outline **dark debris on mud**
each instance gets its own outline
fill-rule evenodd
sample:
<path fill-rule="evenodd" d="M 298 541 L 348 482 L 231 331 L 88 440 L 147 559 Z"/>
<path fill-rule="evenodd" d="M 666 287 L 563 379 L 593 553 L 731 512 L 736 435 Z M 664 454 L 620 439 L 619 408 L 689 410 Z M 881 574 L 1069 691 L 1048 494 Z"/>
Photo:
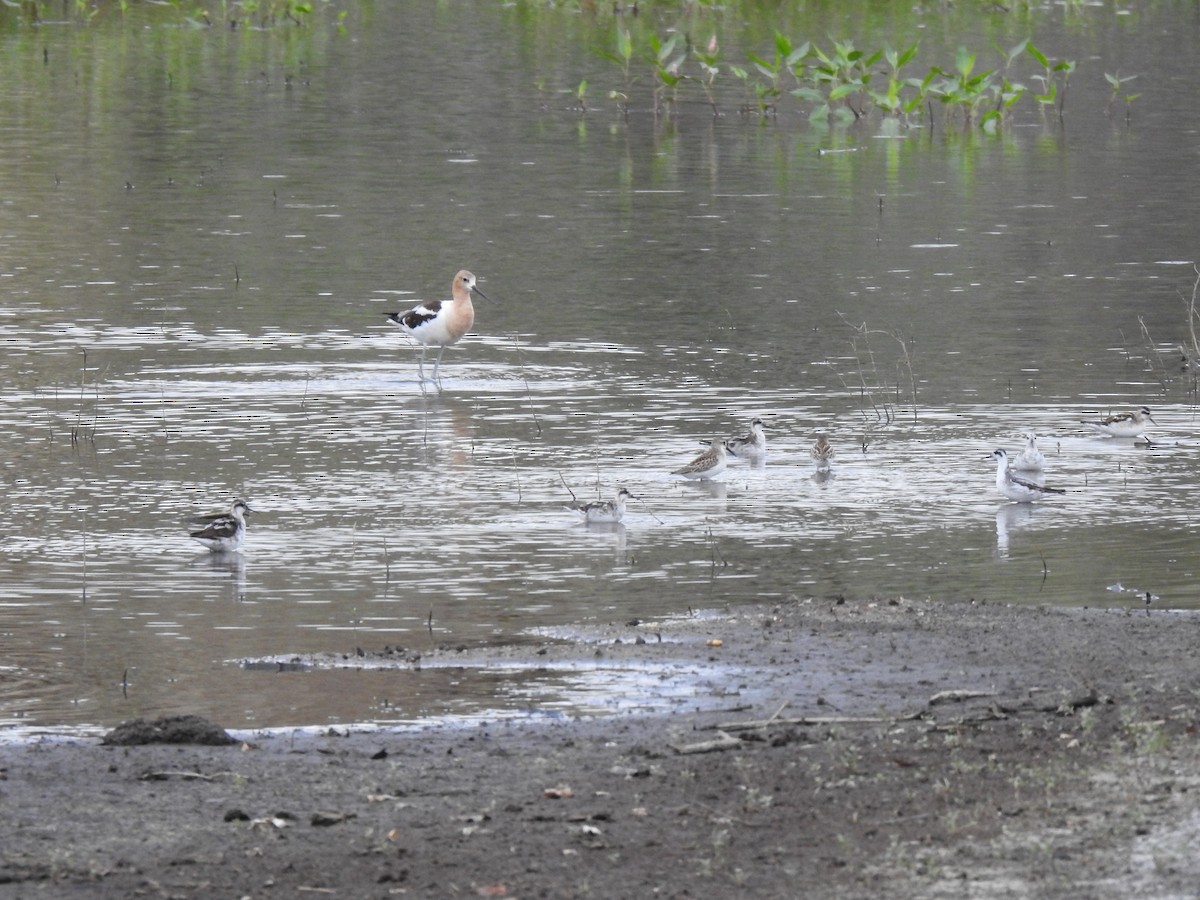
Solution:
<path fill-rule="evenodd" d="M 130 746 L 154 744 L 183 744 L 213 746 L 236 744 L 236 740 L 223 729 L 207 719 L 197 715 L 180 715 L 148 720 L 140 718 L 122 723 L 103 737 L 100 743 L 111 746 Z"/>

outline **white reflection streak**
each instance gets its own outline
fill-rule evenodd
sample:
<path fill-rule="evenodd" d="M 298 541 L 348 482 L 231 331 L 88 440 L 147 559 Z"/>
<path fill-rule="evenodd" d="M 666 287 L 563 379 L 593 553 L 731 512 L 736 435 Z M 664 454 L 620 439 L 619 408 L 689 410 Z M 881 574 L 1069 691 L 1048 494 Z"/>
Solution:
<path fill-rule="evenodd" d="M 246 590 L 246 560 L 241 552 L 233 551 L 229 552 L 208 553 L 198 556 L 192 561 L 191 566 L 195 568 L 208 568 L 217 573 L 226 573 L 229 577 L 229 585 L 232 599 L 237 603 L 244 602 Z"/>
<path fill-rule="evenodd" d="M 996 514 L 997 552 L 998 558 L 1009 559 L 1009 543 L 1010 531 L 1026 527 L 1032 522 L 1036 508 L 1029 504 L 1006 503 L 999 508 Z"/>

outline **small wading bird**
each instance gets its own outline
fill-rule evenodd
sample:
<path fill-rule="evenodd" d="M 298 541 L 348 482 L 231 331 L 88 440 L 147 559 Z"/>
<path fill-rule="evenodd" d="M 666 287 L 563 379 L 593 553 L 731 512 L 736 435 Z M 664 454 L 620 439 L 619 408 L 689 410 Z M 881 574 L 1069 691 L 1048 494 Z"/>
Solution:
<path fill-rule="evenodd" d="M 1086 420 L 1081 423 L 1105 435 L 1116 437 L 1135 437 L 1141 435 L 1145 429 L 1147 423 L 1157 425 L 1152 418 L 1148 407 L 1143 406 L 1135 411 L 1113 415 L 1096 421 Z"/>
<path fill-rule="evenodd" d="M 446 347 L 459 341 L 471 328 L 474 322 L 474 310 L 471 298 L 472 291 L 487 299 L 491 300 L 477 285 L 475 276 L 467 270 L 461 270 L 454 277 L 452 285 L 452 298 L 447 301 L 434 301 L 419 304 L 406 312 L 386 314 L 388 318 L 422 346 L 419 361 L 419 380 L 424 383 L 423 363 L 427 347 L 434 346 L 439 348 L 431 381 L 437 382 L 441 357 Z"/>
<path fill-rule="evenodd" d="M 834 451 L 828 440 L 825 431 L 818 431 L 816 442 L 809 452 L 815 464 L 817 472 L 826 473 L 830 471 L 832 461 L 835 455 Z"/>
<path fill-rule="evenodd" d="M 607 501 L 575 502 L 569 504 L 567 508 L 572 510 L 582 516 L 585 523 L 592 524 L 597 523 L 619 523 L 624 516 L 627 499 L 638 499 L 623 487 L 616 494 L 615 499 Z"/>
<path fill-rule="evenodd" d="M 674 470 L 671 474 L 684 476 L 689 479 L 711 479 L 723 472 L 727 466 L 726 441 L 719 441 L 714 439 L 709 449 L 679 469 Z"/>
<path fill-rule="evenodd" d="M 1012 461 L 1011 466 L 1013 470 L 1038 472 L 1044 470 L 1046 461 L 1044 456 L 1037 446 L 1036 435 L 1026 435 L 1026 445 Z"/>
<path fill-rule="evenodd" d="M 238 499 L 233 502 L 230 513 L 211 517 L 206 526 L 200 530 L 190 532 L 190 537 L 207 547 L 211 552 L 219 552 L 235 550 L 241 546 L 246 532 L 245 515 L 253 511 L 244 500 Z"/>
<path fill-rule="evenodd" d="M 756 417 L 752 420 L 749 433 L 743 436 L 729 439 L 725 443 L 728 453 L 734 457 L 756 459 L 761 458 L 766 452 L 765 426 L 762 420 Z"/>
<path fill-rule="evenodd" d="M 997 449 L 990 455 L 997 460 L 996 488 L 1004 497 L 1019 503 L 1030 503 L 1048 496 L 1066 494 L 1064 489 L 1046 487 L 1014 475 L 1010 472 L 1008 454 L 1002 449 Z"/>

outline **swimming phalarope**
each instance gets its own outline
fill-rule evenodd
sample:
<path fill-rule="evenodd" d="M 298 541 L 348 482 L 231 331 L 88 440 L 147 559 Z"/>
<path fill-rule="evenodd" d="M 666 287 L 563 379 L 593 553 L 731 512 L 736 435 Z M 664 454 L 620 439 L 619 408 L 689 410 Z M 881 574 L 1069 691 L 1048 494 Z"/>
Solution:
<path fill-rule="evenodd" d="M 1036 435 L 1030 434 L 1026 436 L 1026 445 L 1011 462 L 1011 469 L 1018 471 L 1027 471 L 1038 472 L 1044 470 L 1046 461 L 1042 452 L 1037 448 Z"/>
<path fill-rule="evenodd" d="M 191 532 L 189 536 L 205 546 L 211 551 L 216 552 L 235 550 L 241 546 L 246 530 L 245 515 L 253 511 L 244 500 L 238 499 L 233 502 L 230 513 L 213 517 L 203 529 Z"/>
<path fill-rule="evenodd" d="M 456 343 L 470 330 L 474 322 L 474 310 L 470 293 L 477 293 L 486 299 L 491 299 L 476 285 L 476 277 L 468 270 L 461 270 L 455 275 L 452 285 L 452 298 L 448 301 L 433 301 L 420 304 L 406 312 L 387 314 L 387 318 L 422 345 L 419 361 L 419 379 L 424 383 L 423 362 L 427 346 L 439 346 L 432 381 L 437 382 L 441 358 L 446 346 Z"/>
<path fill-rule="evenodd" d="M 1046 487 L 1014 475 L 1010 472 L 1008 454 L 1002 449 L 997 449 L 991 454 L 997 461 L 996 488 L 1006 498 L 1021 503 L 1028 503 L 1044 498 L 1049 495 L 1066 494 L 1064 489 Z"/>
<path fill-rule="evenodd" d="M 622 487 L 617 493 L 614 499 L 605 501 L 600 500 L 588 502 L 574 502 L 567 507 L 582 516 L 585 523 L 619 523 L 624 516 L 627 499 L 637 499 L 627 489 Z"/>
<path fill-rule="evenodd" d="M 723 472 L 727 466 L 726 441 L 714 439 L 709 449 L 679 469 L 675 470 L 670 474 L 681 475 L 689 479 L 711 479 Z"/>
<path fill-rule="evenodd" d="M 1082 424 L 1108 436 L 1119 437 L 1135 437 L 1143 433 L 1147 424 L 1158 425 L 1152 418 L 1148 407 L 1144 406 L 1132 412 L 1123 413 L 1103 418 L 1097 421 L 1083 421 Z"/>
<path fill-rule="evenodd" d="M 752 420 L 749 433 L 743 436 L 729 439 L 725 443 L 726 451 L 734 457 L 746 459 L 761 459 L 766 451 L 765 425 L 761 419 L 756 417 Z"/>
<path fill-rule="evenodd" d="M 835 453 L 827 438 L 826 431 L 816 431 L 817 439 L 810 451 L 810 455 L 814 462 L 818 472 L 825 473 L 830 471 L 832 461 L 835 457 Z"/>

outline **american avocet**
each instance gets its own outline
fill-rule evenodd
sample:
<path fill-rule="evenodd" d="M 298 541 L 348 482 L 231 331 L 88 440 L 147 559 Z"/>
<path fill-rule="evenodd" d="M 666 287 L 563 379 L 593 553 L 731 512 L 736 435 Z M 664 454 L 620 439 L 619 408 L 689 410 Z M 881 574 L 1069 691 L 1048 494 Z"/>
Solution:
<path fill-rule="evenodd" d="M 207 547 L 210 551 L 217 552 L 235 550 L 242 544 L 246 530 L 245 515 L 253 511 L 244 500 L 238 499 L 233 502 L 230 513 L 212 517 L 206 526 L 201 530 L 190 532 L 190 537 Z"/>
<path fill-rule="evenodd" d="M 1021 503 L 1029 503 L 1056 494 L 1064 494 L 1066 490 L 1047 487 L 1014 475 L 1010 472 L 1008 454 L 1002 449 L 996 449 L 992 455 L 997 461 L 996 488 L 1006 498 Z"/>
<path fill-rule="evenodd" d="M 1038 449 L 1035 435 L 1031 434 L 1026 436 L 1026 445 L 1011 462 L 1011 468 L 1017 471 L 1027 471 L 1038 472 L 1044 470 L 1046 461 L 1042 452 Z"/>
<path fill-rule="evenodd" d="M 477 293 L 486 299 L 491 299 L 476 285 L 476 277 L 468 270 L 461 270 L 455 275 L 452 285 L 452 298 L 448 301 L 434 301 L 420 304 L 406 312 L 387 314 L 387 318 L 422 345 L 419 363 L 419 379 L 424 382 L 423 361 L 427 347 L 436 345 L 439 349 L 431 381 L 437 382 L 441 357 L 446 346 L 456 343 L 470 330 L 474 322 L 474 310 L 470 293 Z"/>
<path fill-rule="evenodd" d="M 616 494 L 615 499 L 607 501 L 575 502 L 566 507 L 581 515 L 585 523 L 619 523 L 623 518 L 627 499 L 637 499 L 627 489 L 622 487 Z"/>
<path fill-rule="evenodd" d="M 670 474 L 681 475 L 689 479 L 711 479 L 723 472 L 727 465 L 726 441 L 714 439 L 709 449 L 679 469 L 675 470 Z"/>
<path fill-rule="evenodd" d="M 1135 437 L 1143 433 L 1147 423 L 1157 425 L 1152 418 L 1148 407 L 1144 406 L 1134 411 L 1118 414 L 1095 421 L 1084 421 L 1081 423 L 1107 436 L 1120 437 Z"/>
<path fill-rule="evenodd" d="M 765 456 L 766 446 L 765 425 L 761 419 L 756 417 L 752 420 L 749 433 L 743 436 L 731 438 L 725 442 L 727 452 L 734 457 L 757 460 Z"/>
<path fill-rule="evenodd" d="M 814 462 L 818 472 L 829 472 L 835 454 L 824 431 L 818 431 L 816 442 L 810 451 L 810 455 Z"/>

